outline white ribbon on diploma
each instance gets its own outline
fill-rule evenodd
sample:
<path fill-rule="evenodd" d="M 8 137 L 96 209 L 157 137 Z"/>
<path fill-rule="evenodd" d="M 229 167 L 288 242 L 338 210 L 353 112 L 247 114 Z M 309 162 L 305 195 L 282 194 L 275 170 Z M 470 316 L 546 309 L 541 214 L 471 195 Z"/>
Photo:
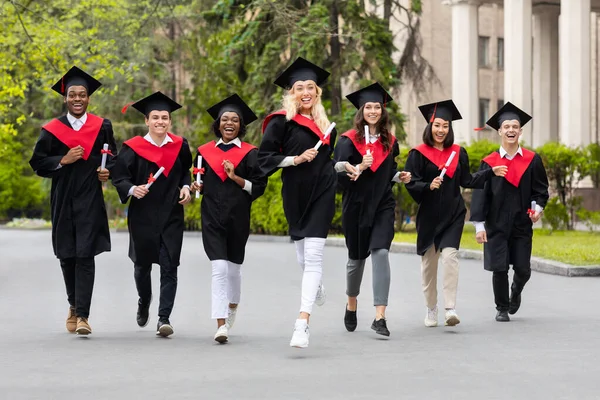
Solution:
<path fill-rule="evenodd" d="M 198 156 L 197 163 L 197 169 L 200 170 L 202 166 L 202 156 Z M 196 181 L 199 185 L 200 184 L 202 183 L 201 174 L 199 171 L 196 176 Z M 198 190 L 195 195 L 196 199 L 200 197 L 200 193 Z"/>
<path fill-rule="evenodd" d="M 452 151 L 452 152 L 447 161 L 444 167 L 441 172 L 440 177 L 441 178 L 443 178 L 447 170 L 456 154 L 456 151 Z"/>
<path fill-rule="evenodd" d="M 164 167 L 160 167 L 156 174 L 152 175 L 153 181 L 148 182 L 145 186 L 147 190 L 148 189 L 149 189 L 155 180 L 161 175 L 164 170 Z"/>
<path fill-rule="evenodd" d="M 335 121 L 334 123 L 333 121 L 330 126 L 327 129 L 323 136 L 325 140 L 330 134 L 336 125 Z M 321 146 L 323 143 L 322 139 L 321 141 L 320 139 L 314 147 L 315 150 L 318 150 Z"/>

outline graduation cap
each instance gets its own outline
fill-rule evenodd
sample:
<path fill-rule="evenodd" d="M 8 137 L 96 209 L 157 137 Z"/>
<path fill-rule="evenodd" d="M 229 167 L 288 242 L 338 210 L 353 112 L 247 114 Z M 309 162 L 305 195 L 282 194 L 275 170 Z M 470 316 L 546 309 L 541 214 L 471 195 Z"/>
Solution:
<path fill-rule="evenodd" d="M 211 116 L 215 120 L 219 119 L 224 113 L 229 111 L 237 113 L 241 118 L 246 126 L 257 119 L 257 116 L 255 114 L 243 100 L 236 94 L 234 94 L 214 105 L 210 107 L 207 111 Z"/>
<path fill-rule="evenodd" d="M 182 106 L 161 92 L 158 91 L 136 102 L 127 104 L 122 110 L 122 113 L 125 113 L 128 107 L 131 106 L 147 117 L 151 111 L 167 111 L 171 113 L 181 108 Z"/>
<path fill-rule="evenodd" d="M 440 118 L 446 121 L 451 121 L 463 119 L 461 115 L 453 101 L 450 99 L 444 101 L 422 105 L 418 107 L 424 117 L 428 123 L 432 123 L 436 118 Z"/>
<path fill-rule="evenodd" d="M 522 128 L 526 124 L 532 119 L 532 117 L 508 101 L 507 103 L 498 110 L 498 111 L 485 123 L 496 130 L 499 130 L 503 122 L 507 120 L 518 120 Z"/>
<path fill-rule="evenodd" d="M 97 80 L 82 70 L 75 66 L 73 66 L 61 79 L 52 86 L 52 89 L 61 95 L 65 96 L 67 94 L 69 86 L 83 86 L 86 88 L 88 96 L 92 95 L 102 84 Z"/>
<path fill-rule="evenodd" d="M 354 108 L 360 109 L 365 103 L 370 102 L 377 102 L 382 104 L 385 106 L 386 103 L 393 101 L 393 99 L 385 89 L 377 82 L 366 87 L 352 93 L 345 97 L 356 107 Z"/>
<path fill-rule="evenodd" d="M 289 89 L 293 86 L 295 82 L 300 81 L 312 80 L 319 86 L 329 77 L 330 73 L 301 57 L 298 57 L 273 83 L 285 89 Z"/>

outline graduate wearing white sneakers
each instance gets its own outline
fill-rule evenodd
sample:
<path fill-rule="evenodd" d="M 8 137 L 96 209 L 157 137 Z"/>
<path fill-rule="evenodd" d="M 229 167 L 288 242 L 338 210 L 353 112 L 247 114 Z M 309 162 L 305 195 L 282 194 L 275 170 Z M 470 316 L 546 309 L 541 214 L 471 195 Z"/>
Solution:
<path fill-rule="evenodd" d="M 200 174 L 201 180 L 196 178 L 191 187 L 192 191 L 203 193 L 201 205 L 203 246 L 212 264 L 212 318 L 217 320 L 217 329 L 214 339 L 221 344 L 229 340 L 229 331 L 233 326 L 241 296 L 242 265 L 245 257 L 245 249 L 250 230 L 250 214 L 252 202 L 263 194 L 266 186 L 266 178 L 261 177 L 257 161 L 257 147 L 240 140 L 245 136 L 246 126 L 258 118 L 238 95 L 234 94 L 206 110 L 213 118 L 212 130 L 217 139 L 199 147 L 195 163 L 194 176 Z M 202 164 L 197 163 L 201 158 Z"/>
<path fill-rule="evenodd" d="M 395 200 L 392 191 L 393 182 L 410 182 L 410 173 L 398 172 L 395 159 L 399 153 L 398 142 L 389 128 L 389 115 L 385 107 L 393 99 L 378 82 L 346 96 L 357 109 L 354 121 L 354 128 L 341 135 L 334 152 L 335 168 L 338 173 L 338 180 L 343 189 L 343 204 L 342 223 L 348 255 L 347 270 L 347 287 L 346 292 L 348 299 L 344 319 L 345 328 L 351 332 L 357 328 L 357 300 L 360 290 L 366 258 L 370 255 L 373 267 L 373 298 L 375 309 L 375 316 L 371 327 L 378 335 L 389 336 L 385 313 L 387 307 L 391 276 L 389 261 L 389 249 L 394 236 Z"/>
<path fill-rule="evenodd" d="M 297 259 L 303 271 L 300 314 L 296 321 L 290 346 L 301 348 L 307 347 L 309 342 L 309 319 L 314 304 L 322 305 L 325 300 L 324 288 L 321 281 L 322 275 L 323 252 L 326 239 L 335 210 L 335 192 L 337 179 L 331 158 L 336 135 L 335 128 L 326 136 L 330 124 L 321 103 L 322 90 L 319 86 L 327 79 L 330 73 L 299 57 L 294 63 L 279 76 L 275 84 L 287 90 L 283 98 L 283 109 L 268 116 L 263 123 L 263 137 L 259 150 L 259 163 L 263 174 L 269 176 L 282 167 L 282 189 L 283 205 L 290 235 L 296 246 Z"/>

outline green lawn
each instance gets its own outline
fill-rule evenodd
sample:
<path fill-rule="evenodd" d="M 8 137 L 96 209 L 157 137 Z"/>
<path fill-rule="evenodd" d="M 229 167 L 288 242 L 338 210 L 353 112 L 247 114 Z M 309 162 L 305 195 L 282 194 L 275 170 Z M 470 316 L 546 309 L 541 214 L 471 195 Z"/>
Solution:
<path fill-rule="evenodd" d="M 600 233 L 596 233 L 581 231 L 556 231 L 551 234 L 548 230 L 540 229 L 534 230 L 533 245 L 533 255 L 547 259 L 563 262 L 574 265 L 600 265 Z M 475 238 L 475 231 L 473 225 L 467 224 L 465 228 L 461 242 L 461 248 L 468 249 L 476 249 L 481 250 L 482 246 L 476 243 Z M 416 232 L 414 231 L 401 232 L 397 233 L 394 240 L 398 242 L 416 243 Z"/>

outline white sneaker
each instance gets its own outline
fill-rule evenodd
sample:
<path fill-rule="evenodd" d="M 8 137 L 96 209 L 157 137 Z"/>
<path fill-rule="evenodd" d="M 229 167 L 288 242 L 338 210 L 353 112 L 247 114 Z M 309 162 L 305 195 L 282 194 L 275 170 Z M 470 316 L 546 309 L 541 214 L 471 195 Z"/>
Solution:
<path fill-rule="evenodd" d="M 304 348 L 308 347 L 310 334 L 308 325 L 307 320 L 301 319 L 296 320 L 292 338 L 290 342 L 290 346 L 298 348 Z"/>
<path fill-rule="evenodd" d="M 239 306 L 235 308 L 228 308 L 228 316 L 225 324 L 229 330 L 230 329 L 233 327 L 235 321 L 237 310 Z"/>
<path fill-rule="evenodd" d="M 227 342 L 228 338 L 228 329 L 226 325 L 221 325 L 218 329 L 214 337 L 214 340 L 220 343 L 224 343 Z"/>
<path fill-rule="evenodd" d="M 455 310 L 456 309 L 450 309 L 445 311 L 445 325 L 448 326 L 454 326 L 460 323 L 460 320 Z"/>
<path fill-rule="evenodd" d="M 326 300 L 326 295 L 323 283 L 321 283 L 318 290 L 315 301 L 315 304 L 319 306 L 323 306 L 325 304 Z"/>
<path fill-rule="evenodd" d="M 433 309 L 431 309 L 427 308 L 427 312 L 425 320 L 424 319 L 425 326 L 430 327 L 436 327 L 438 324 L 438 309 L 436 305 Z"/>

